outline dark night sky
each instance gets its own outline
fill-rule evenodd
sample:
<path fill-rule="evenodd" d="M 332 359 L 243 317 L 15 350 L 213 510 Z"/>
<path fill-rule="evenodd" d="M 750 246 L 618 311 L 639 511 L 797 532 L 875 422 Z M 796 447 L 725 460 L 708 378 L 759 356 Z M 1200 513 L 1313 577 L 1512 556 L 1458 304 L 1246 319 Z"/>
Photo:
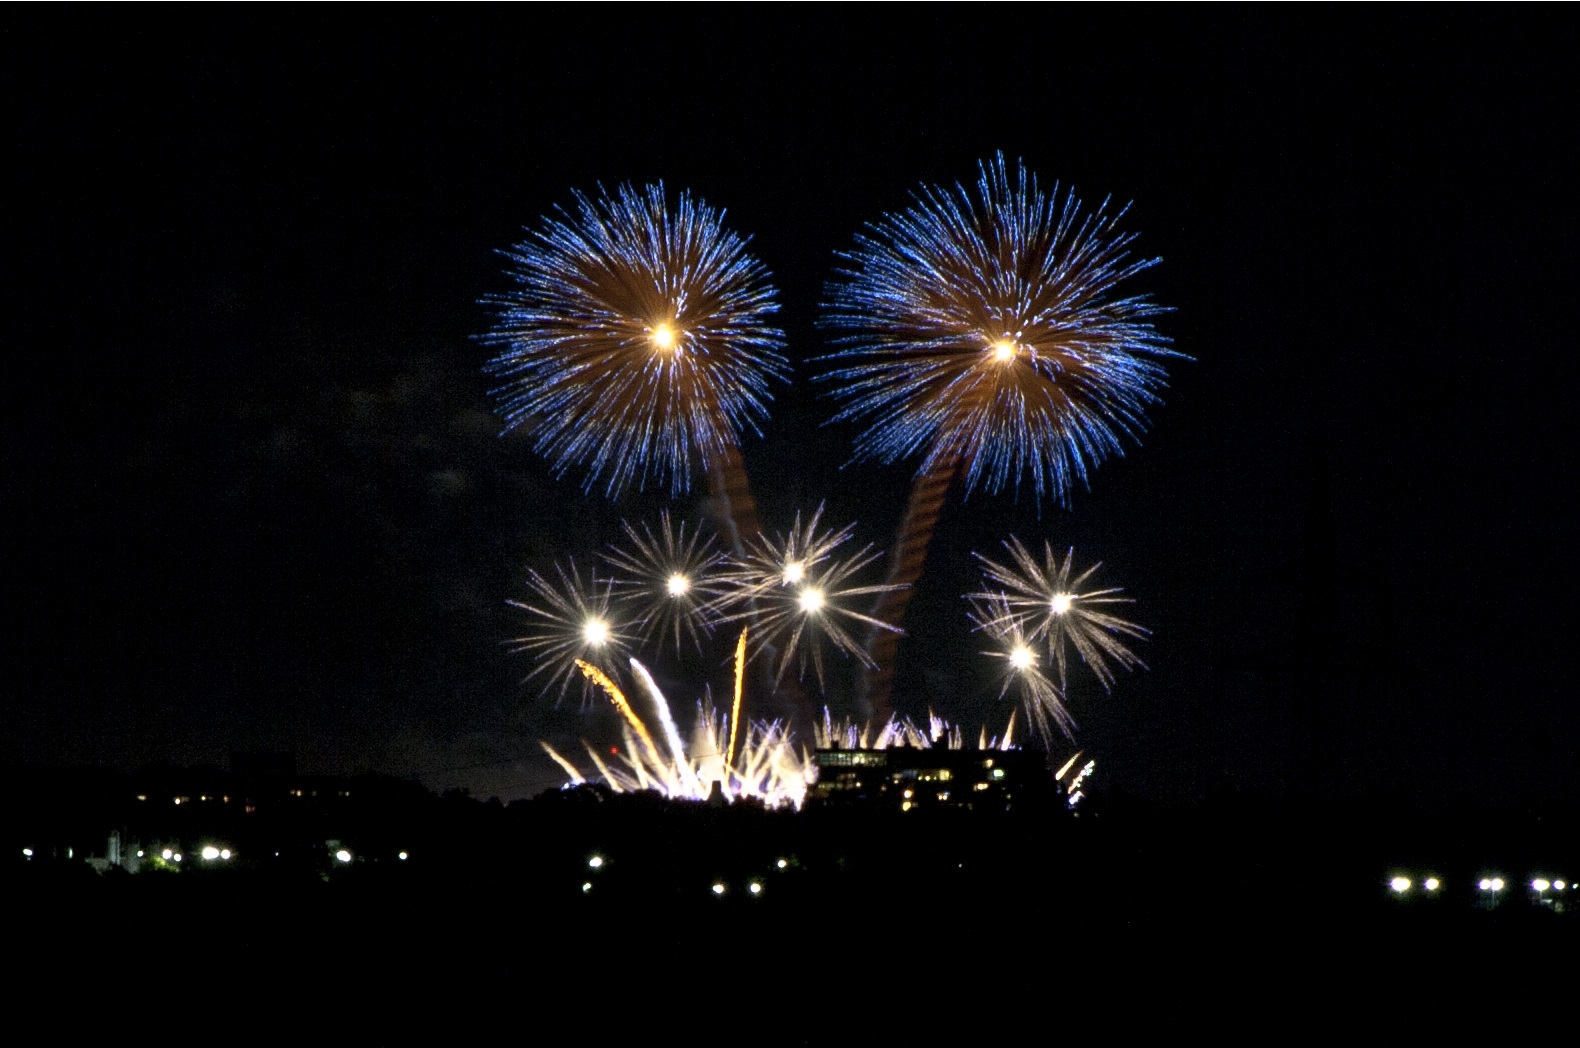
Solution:
<path fill-rule="evenodd" d="M 177 11 L 64 5 L 34 8 L 0 35 L 8 146 L 5 521 L 0 759 L 55 764 L 222 763 L 233 749 L 294 750 L 306 771 L 382 771 L 512 799 L 560 782 L 536 740 L 567 748 L 610 727 L 520 686 L 528 667 L 507 652 L 526 567 L 591 552 L 659 501 L 584 497 L 492 416 L 480 296 L 508 287 L 497 252 L 574 190 L 660 180 L 721 206 L 774 276 L 797 375 L 744 453 L 769 529 L 822 501 L 865 542 L 887 544 L 904 501 L 910 468 L 844 467 L 853 431 L 831 426 L 801 364 L 828 344 L 814 321 L 835 252 L 922 181 L 968 180 L 996 150 L 1089 199 L 1133 200 L 1126 224 L 1162 262 L 1134 286 L 1176 310 L 1158 323 L 1185 354 L 1142 442 L 1100 468 L 1067 509 L 981 494 L 951 500 L 909 615 L 899 706 L 998 728 L 1005 714 L 962 612 L 971 559 L 1010 535 L 1069 546 L 1135 599 L 1149 669 L 1071 695 L 1079 735 L 1107 788 L 1172 804 L 1230 791 L 1287 798 L 1387 796 L 1437 806 L 1472 798 L 1525 806 L 1580 798 L 1571 678 L 1575 437 L 1561 362 L 1572 354 L 1577 239 L 1572 7 L 1076 8 L 1061 6 L 467 7 L 425 16 L 399 8 L 196 7 Z M 689 708 L 703 677 L 670 675 L 670 696 Z"/>

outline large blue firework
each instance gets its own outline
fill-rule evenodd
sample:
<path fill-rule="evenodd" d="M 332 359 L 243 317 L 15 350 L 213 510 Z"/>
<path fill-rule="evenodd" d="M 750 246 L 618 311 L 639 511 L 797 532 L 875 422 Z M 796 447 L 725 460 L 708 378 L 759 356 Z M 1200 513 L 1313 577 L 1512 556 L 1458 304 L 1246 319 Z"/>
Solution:
<path fill-rule="evenodd" d="M 745 251 L 746 241 L 720 224 L 724 214 L 683 192 L 671 208 L 661 183 L 637 189 L 624 184 L 613 193 L 575 194 L 572 209 L 559 208 L 508 252 L 517 289 L 482 299 L 498 311 L 495 326 L 481 339 L 500 348 L 486 370 L 504 381 L 493 391 L 508 428 L 524 427 L 559 474 L 584 466 L 584 491 L 600 485 L 611 499 L 632 487 L 667 486 L 672 496 L 687 491 L 696 468 L 716 468 L 726 451 L 766 416 L 770 380 L 789 378 L 782 333 L 768 322 L 778 308 L 763 265 Z"/>
<path fill-rule="evenodd" d="M 921 186 L 907 211 L 886 215 L 859 235 L 828 287 L 821 323 L 835 331 L 838 351 L 818 359 L 831 365 L 819 378 L 842 403 L 833 418 L 867 423 L 856 443 L 856 458 L 889 463 L 921 453 L 920 474 L 963 468 L 967 490 L 1017 488 L 1028 477 L 1039 502 L 1045 494 L 1065 504 L 1074 482 L 1087 483 L 1089 469 L 1110 454 L 1122 453 L 1121 438 L 1138 436 L 1166 378 L 1161 359 L 1178 356 L 1147 319 L 1166 311 L 1143 296 L 1116 295 L 1116 286 L 1159 261 L 1129 256 L 1134 235 L 1117 229 L 1126 209 L 1086 209 L 1072 193 L 1044 192 L 1021 163 L 1010 173 L 1002 155 L 981 164 L 974 194 L 965 187 Z"/>

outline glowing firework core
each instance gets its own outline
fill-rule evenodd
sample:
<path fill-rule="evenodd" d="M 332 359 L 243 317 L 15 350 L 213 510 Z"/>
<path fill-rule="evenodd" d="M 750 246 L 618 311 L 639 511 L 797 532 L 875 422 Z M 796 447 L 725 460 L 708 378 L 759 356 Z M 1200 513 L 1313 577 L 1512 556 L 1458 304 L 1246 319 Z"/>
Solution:
<path fill-rule="evenodd" d="M 670 576 L 667 581 L 667 591 L 672 596 L 681 596 L 687 593 L 690 587 L 689 579 L 683 574 L 675 573 Z"/>
<path fill-rule="evenodd" d="M 1014 647 L 1009 657 L 1011 665 L 1018 670 L 1024 670 L 1029 668 L 1036 662 L 1032 651 L 1023 644 L 1019 644 Z"/>
<path fill-rule="evenodd" d="M 1071 595 L 1064 593 L 1058 593 L 1051 598 L 1049 603 L 1050 609 L 1054 615 L 1058 615 L 1066 613 L 1070 610 L 1072 602 Z"/>
<path fill-rule="evenodd" d="M 798 602 L 801 609 L 809 614 L 818 612 L 822 608 L 824 601 L 824 595 L 820 588 L 814 587 L 808 587 L 800 592 Z"/>
<path fill-rule="evenodd" d="M 993 360 L 999 363 L 1006 363 L 1014 359 L 1018 353 L 1017 345 L 1013 340 L 1006 338 L 995 341 L 992 346 Z"/>
<path fill-rule="evenodd" d="M 610 632 L 609 624 L 595 616 L 586 620 L 583 626 L 583 638 L 589 645 L 601 646 L 608 641 Z"/>
<path fill-rule="evenodd" d="M 783 579 L 786 584 L 793 585 L 803 581 L 805 570 L 803 563 L 797 561 L 786 564 L 783 571 Z"/>
<path fill-rule="evenodd" d="M 653 328 L 651 335 L 651 340 L 655 348 L 663 353 L 675 348 L 677 344 L 677 336 L 672 327 L 666 323 L 660 323 Z"/>

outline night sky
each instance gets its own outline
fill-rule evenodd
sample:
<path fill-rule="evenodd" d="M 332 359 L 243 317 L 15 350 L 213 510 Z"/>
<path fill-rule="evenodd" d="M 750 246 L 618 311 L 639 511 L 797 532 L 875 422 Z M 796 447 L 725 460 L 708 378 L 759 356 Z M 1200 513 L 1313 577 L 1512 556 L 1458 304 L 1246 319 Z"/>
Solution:
<path fill-rule="evenodd" d="M 591 554 L 668 501 L 651 493 L 612 503 L 553 470 L 494 414 L 481 297 L 510 288 L 499 253 L 574 191 L 661 180 L 721 208 L 771 273 L 796 374 L 743 452 L 764 523 L 775 532 L 816 507 L 880 548 L 890 542 L 916 465 L 847 465 L 855 429 L 833 425 L 806 361 L 830 348 L 817 314 L 839 250 L 923 182 L 968 182 L 996 151 L 1091 202 L 1128 200 L 1137 253 L 1163 258 L 1131 287 L 1174 309 L 1156 323 L 1182 354 L 1148 431 L 1061 507 L 1014 494 L 952 493 L 907 617 L 896 705 L 1000 731 L 1007 711 L 960 598 L 977 580 L 970 552 L 994 553 L 1005 537 L 1069 548 L 1134 600 L 1148 669 L 1071 689 L 1077 739 L 1107 790 L 1170 805 L 1226 796 L 1534 806 L 1580 799 L 1572 680 L 1575 452 L 1569 371 L 1577 265 L 1576 15 L 1571 7 L 1099 8 L 1051 6 L 465 7 L 425 15 L 402 8 L 92 7 L 36 7 L 0 35 L 8 162 L 5 489 L 0 760 L 55 765 L 224 764 L 236 750 L 293 751 L 306 772 L 383 772 L 511 800 L 563 781 L 537 744 L 609 736 L 614 720 L 521 684 L 530 667 L 505 642 L 521 632 L 526 569 Z M 716 660 L 657 669 L 681 710 L 728 675 Z M 670 503 L 677 516 L 700 517 L 695 498 Z"/>

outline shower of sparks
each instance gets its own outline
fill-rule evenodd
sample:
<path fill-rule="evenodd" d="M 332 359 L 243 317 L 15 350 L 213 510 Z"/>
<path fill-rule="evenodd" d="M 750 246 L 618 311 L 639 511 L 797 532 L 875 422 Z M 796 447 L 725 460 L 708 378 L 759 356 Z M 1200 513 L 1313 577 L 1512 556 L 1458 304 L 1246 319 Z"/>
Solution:
<path fill-rule="evenodd" d="M 716 784 L 727 801 L 751 797 L 768 807 L 801 806 L 815 770 L 810 752 L 796 746 L 782 722 L 749 722 L 739 733 L 739 752 L 732 761 L 724 739 L 736 733 L 730 718 L 715 710 L 709 698 L 699 699 L 689 746 L 684 743 L 667 699 L 643 665 L 634 657 L 629 664 L 650 700 L 660 730 L 653 732 L 611 678 L 591 666 L 584 669 L 622 714 L 623 749 L 609 757 L 588 743 L 582 744 L 601 781 L 617 792 L 656 790 L 673 799 L 706 800 Z M 543 742 L 541 746 L 568 775 L 574 785 L 588 780 L 574 763 Z M 662 751 L 654 739 L 655 733 L 665 741 Z"/>
<path fill-rule="evenodd" d="M 1097 563 L 1076 575 L 1072 548 L 1061 561 L 1047 542 L 1041 561 L 1015 537 L 1003 543 L 1010 556 L 1007 564 L 977 554 L 988 590 L 967 595 L 973 605 L 972 618 L 978 627 L 1001 641 L 1013 637 L 1046 650 L 1056 669 L 1058 692 L 1063 693 L 1067 686 L 1068 649 L 1072 648 L 1107 690 L 1115 682 L 1114 665 L 1127 669 L 1146 666 L 1126 643 L 1127 638 L 1146 639 L 1150 631 L 1106 610 L 1133 601 L 1120 595 L 1121 588 L 1085 589 L 1088 581 L 1101 565 Z"/>
<path fill-rule="evenodd" d="M 650 761 L 656 766 L 662 763 L 657 747 L 645 724 L 638 715 L 623 692 L 610 677 L 597 667 L 578 659 L 576 665 L 588 679 L 602 689 L 640 741 Z"/>
<path fill-rule="evenodd" d="M 1002 661 L 999 695 L 1001 699 L 1014 693 L 1032 726 L 1044 744 L 1052 750 L 1055 727 L 1066 737 L 1073 739 L 1075 724 L 1064 702 L 1063 690 L 1044 671 L 1042 659 L 1033 648 L 1034 641 L 1025 634 L 1020 621 L 1011 612 L 1003 594 L 973 594 L 969 615 L 976 629 L 987 634 L 996 646 L 984 653 Z"/>
<path fill-rule="evenodd" d="M 535 448 L 559 473 L 584 466 L 584 491 L 602 484 L 609 498 L 652 482 L 676 495 L 689 490 L 693 471 L 716 460 L 766 417 L 770 381 L 788 381 L 782 332 L 768 323 L 778 308 L 763 265 L 745 251 L 746 240 L 722 227 L 723 213 L 683 192 L 672 208 L 662 185 L 620 186 L 614 193 L 574 194 L 574 208 L 560 208 L 507 253 L 517 289 L 482 300 L 497 311 L 496 325 L 482 339 L 500 350 L 487 369 L 503 383 L 494 391 L 508 428 L 522 427 L 533 435 Z"/>
<path fill-rule="evenodd" d="M 675 528 L 667 510 L 663 510 L 656 532 L 644 522 L 640 531 L 629 522 L 622 522 L 627 544 L 611 548 L 603 558 L 617 573 L 612 581 L 616 605 L 630 614 L 643 642 L 673 643 L 677 655 L 687 640 L 700 652 L 704 636 L 711 632 L 709 608 L 725 591 L 720 575 L 725 560 L 713 537 L 695 529 L 688 535 L 685 521 Z"/>
<path fill-rule="evenodd" d="M 854 584 L 858 574 L 881 555 L 869 545 L 853 553 L 838 556 L 839 547 L 851 539 L 853 524 L 837 530 L 821 529 L 822 505 L 803 526 L 799 512 L 790 533 L 773 540 L 761 535 L 749 544 L 744 557 L 733 562 L 727 574 L 729 590 L 715 605 L 723 622 L 747 620 L 759 631 L 759 652 L 774 652 L 776 684 L 794 663 L 803 679 L 810 665 L 820 687 L 824 686 L 824 649 L 828 646 L 871 665 L 862 641 L 848 631 L 846 622 L 859 622 L 898 633 L 902 631 L 864 612 L 876 596 L 898 588 L 891 584 Z"/>
<path fill-rule="evenodd" d="M 1114 296 L 1115 287 L 1158 262 L 1128 255 L 1135 235 L 1117 230 L 1125 210 L 1088 212 L 1072 193 L 1044 192 L 1022 164 L 1011 175 L 1001 154 L 980 166 L 975 196 L 964 187 L 922 186 L 909 209 L 869 225 L 830 287 L 823 323 L 839 332 L 840 351 L 821 359 L 837 365 L 818 377 L 843 404 L 834 419 L 866 421 L 869 428 L 856 440 L 856 458 L 893 462 L 920 452 L 924 476 L 946 460 L 963 460 L 966 489 L 1017 486 L 1028 474 L 1036 494 L 1064 502 L 1074 482 L 1086 483 L 1089 467 L 1122 450 L 1121 437 L 1136 437 L 1166 378 L 1159 359 L 1178 356 L 1147 319 L 1166 311 L 1143 296 Z"/>
<path fill-rule="evenodd" d="M 882 749 L 905 746 L 921 749 L 932 747 L 942 738 L 947 749 L 966 749 L 965 730 L 931 713 L 923 724 L 901 715 L 892 716 L 876 731 L 869 721 L 834 717 L 826 706 L 821 720 L 814 724 L 814 740 L 818 749 Z M 1015 718 L 1012 710 L 1003 737 L 990 735 L 985 725 L 980 728 L 975 748 L 981 750 L 1011 750 L 1019 748 L 1013 739 Z"/>
<path fill-rule="evenodd" d="M 612 613 L 612 585 L 590 578 L 584 582 L 572 559 L 568 568 L 556 563 L 554 581 L 529 568 L 527 578 L 531 598 L 507 603 L 529 613 L 532 631 L 509 642 L 511 652 L 528 654 L 534 664 L 523 681 L 541 680 L 545 692 L 558 691 L 561 698 L 578 672 L 578 661 L 584 661 L 607 672 L 619 661 L 631 639 L 618 627 Z"/>

